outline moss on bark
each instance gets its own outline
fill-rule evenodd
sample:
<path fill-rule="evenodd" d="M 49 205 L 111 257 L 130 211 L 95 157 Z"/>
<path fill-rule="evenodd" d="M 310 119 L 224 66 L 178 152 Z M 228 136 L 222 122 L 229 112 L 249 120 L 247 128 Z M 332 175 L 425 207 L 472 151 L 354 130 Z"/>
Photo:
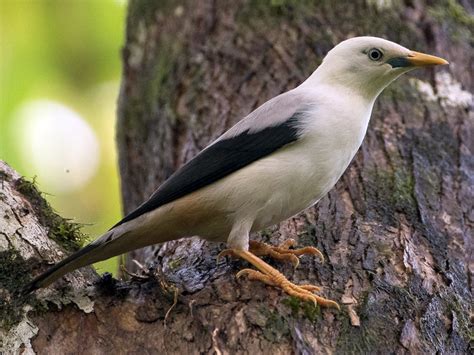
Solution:
<path fill-rule="evenodd" d="M 35 184 L 35 181 L 29 181 L 23 177 L 15 181 L 15 187 L 30 203 L 41 224 L 48 229 L 48 233 L 49 237 L 59 243 L 66 251 L 74 251 L 79 249 L 86 242 L 87 238 L 81 231 L 81 225 L 73 222 L 58 215 L 52 208 L 49 203 L 45 200 Z"/>

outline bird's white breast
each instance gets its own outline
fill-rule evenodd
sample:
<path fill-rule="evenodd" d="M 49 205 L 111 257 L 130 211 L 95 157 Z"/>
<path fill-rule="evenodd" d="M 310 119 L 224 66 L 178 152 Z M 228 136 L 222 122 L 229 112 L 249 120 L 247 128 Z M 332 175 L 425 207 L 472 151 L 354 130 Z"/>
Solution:
<path fill-rule="evenodd" d="M 355 97 L 340 95 L 333 95 L 325 90 L 324 94 L 318 92 L 319 101 L 309 105 L 302 122 L 303 134 L 301 139 L 296 143 L 279 152 L 273 156 L 263 159 L 252 166 L 257 172 L 253 171 L 251 176 L 260 176 L 262 180 L 253 186 L 259 187 L 253 191 L 255 206 L 258 210 L 257 216 L 252 229 L 257 230 L 279 222 L 294 215 L 317 202 L 334 186 L 348 166 L 360 146 L 365 135 L 371 112 L 372 105 Z"/>

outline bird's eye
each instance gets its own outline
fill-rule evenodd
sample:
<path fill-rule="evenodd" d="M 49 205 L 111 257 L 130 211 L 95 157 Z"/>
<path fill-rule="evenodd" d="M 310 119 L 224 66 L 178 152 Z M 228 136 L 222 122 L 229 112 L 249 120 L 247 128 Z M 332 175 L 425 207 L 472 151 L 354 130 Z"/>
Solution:
<path fill-rule="evenodd" d="M 383 56 L 383 53 L 378 49 L 374 48 L 370 50 L 369 49 L 368 56 L 372 61 L 376 61 L 380 60 Z"/>

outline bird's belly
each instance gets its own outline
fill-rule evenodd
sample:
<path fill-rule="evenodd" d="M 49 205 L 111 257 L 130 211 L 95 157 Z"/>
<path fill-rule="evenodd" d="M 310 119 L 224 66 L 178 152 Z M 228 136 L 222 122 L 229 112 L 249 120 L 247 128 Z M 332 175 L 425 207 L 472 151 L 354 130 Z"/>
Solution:
<path fill-rule="evenodd" d="M 250 199 L 257 197 L 260 202 L 252 230 L 259 230 L 282 221 L 313 205 L 326 195 L 339 179 L 349 164 L 356 150 L 332 151 L 328 157 L 324 154 L 316 155 L 304 150 L 305 147 L 299 147 L 300 152 L 287 152 L 276 158 L 280 158 L 279 164 L 263 164 L 262 168 L 267 172 L 262 174 L 266 182 L 260 184 L 260 190 L 252 196 L 247 196 Z"/>
<path fill-rule="evenodd" d="M 301 186 L 295 186 L 285 191 L 281 191 L 275 190 L 268 193 L 268 198 L 266 202 L 262 207 L 257 215 L 252 230 L 258 230 L 280 222 L 295 215 L 318 202 L 321 198 L 325 196 L 338 180 L 339 175 L 333 175 L 335 176 L 318 179 L 309 179 L 305 181 L 300 180 Z M 299 180 L 295 178 L 290 183 Z"/>

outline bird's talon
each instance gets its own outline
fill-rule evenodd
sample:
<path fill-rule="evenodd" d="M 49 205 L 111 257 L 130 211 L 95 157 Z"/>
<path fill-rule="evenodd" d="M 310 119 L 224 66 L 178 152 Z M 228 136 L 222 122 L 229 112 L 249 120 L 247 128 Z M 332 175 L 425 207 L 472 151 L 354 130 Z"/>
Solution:
<path fill-rule="evenodd" d="M 295 253 L 296 255 L 300 255 L 309 254 L 314 255 L 319 257 L 322 263 L 324 263 L 325 259 L 324 256 L 320 250 L 314 247 L 308 246 L 303 248 L 297 249 L 296 248 Z"/>
<path fill-rule="evenodd" d="M 231 249 L 225 249 L 218 254 L 216 258 L 217 262 L 218 262 L 223 258 L 229 256 L 235 258 L 236 256 L 233 250 Z"/>
<path fill-rule="evenodd" d="M 314 295 L 317 300 L 318 304 L 328 308 L 335 308 L 340 311 L 341 310 L 339 305 L 337 302 Z"/>
<path fill-rule="evenodd" d="M 288 249 L 293 246 L 296 245 L 296 240 L 292 238 L 291 238 L 289 239 L 288 239 L 282 243 L 278 245 L 278 248 L 284 249 Z"/>
<path fill-rule="evenodd" d="M 331 308 L 335 308 L 339 311 L 341 311 L 341 309 L 338 303 L 334 301 L 328 300 L 327 305 L 326 303 L 326 307 Z"/>
<path fill-rule="evenodd" d="M 237 280 L 238 279 L 243 276 L 248 276 L 251 272 L 255 272 L 255 270 L 249 269 L 244 269 L 240 270 L 236 275 Z"/>
<path fill-rule="evenodd" d="M 294 255 L 290 254 L 291 263 L 293 264 L 295 270 L 298 266 L 299 266 L 300 262 L 299 258 Z"/>

